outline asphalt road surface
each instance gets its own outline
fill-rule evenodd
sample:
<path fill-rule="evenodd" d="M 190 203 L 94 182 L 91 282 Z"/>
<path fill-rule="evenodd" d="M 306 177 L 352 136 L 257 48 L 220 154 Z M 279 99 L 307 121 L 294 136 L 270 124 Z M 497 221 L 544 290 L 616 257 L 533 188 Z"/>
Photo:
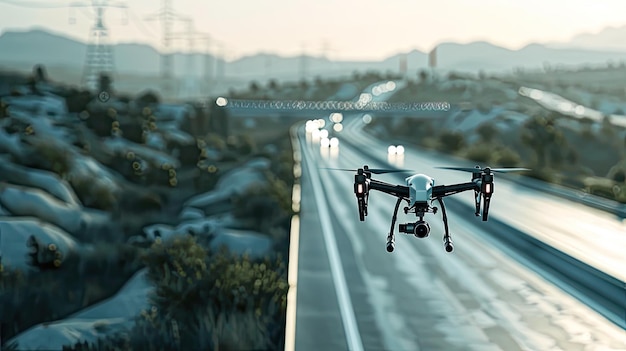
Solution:
<path fill-rule="evenodd" d="M 443 248 L 442 235 L 443 227 L 440 214 L 426 216 L 432 228 L 429 238 L 420 239 L 396 232 L 396 250 L 389 254 L 384 248 L 396 199 L 383 193 L 371 193 L 367 221 L 359 222 L 353 188 L 353 173 L 319 170 L 323 167 L 356 168 L 368 163 L 374 167 L 383 166 L 359 151 L 364 150 L 387 154 L 381 143 L 354 135 L 352 141 L 360 146 L 355 148 L 342 141 L 337 149 L 322 148 L 313 140 L 308 140 L 302 127 L 299 133 L 303 160 L 297 300 L 295 335 L 296 350 L 575 350 L 626 350 L 626 332 L 590 308 L 516 261 L 492 244 L 483 233 L 490 230 L 489 224 L 479 220 L 470 212 L 450 210 L 448 215 L 455 245 L 454 253 L 446 253 Z M 545 197 L 546 208 L 520 210 L 532 201 L 515 195 L 528 191 L 516 188 L 507 193 L 503 182 L 496 180 L 492 216 L 518 218 L 524 228 L 532 232 L 559 219 L 567 223 L 569 212 L 563 212 L 563 201 Z M 468 174 L 430 173 L 430 168 L 443 160 L 408 151 L 404 158 L 388 160 L 403 167 L 428 166 L 428 174 L 448 183 L 469 180 Z M 623 231 L 622 224 L 606 219 L 610 230 Z M 415 221 L 415 217 L 399 213 L 398 223 Z M 399 182 L 397 175 L 384 175 L 379 178 L 389 182 Z M 616 269 L 620 265 L 607 257 L 606 267 Z M 560 205 L 561 211 L 550 212 L 552 200 Z M 544 222 L 527 224 L 539 214 L 544 217 Z M 464 198 L 471 203 L 471 194 L 458 194 Z M 553 223 L 550 231 L 563 234 Z M 359 133 L 354 129 L 346 128 L 346 133 Z M 567 240 L 554 239 L 567 247 Z"/>

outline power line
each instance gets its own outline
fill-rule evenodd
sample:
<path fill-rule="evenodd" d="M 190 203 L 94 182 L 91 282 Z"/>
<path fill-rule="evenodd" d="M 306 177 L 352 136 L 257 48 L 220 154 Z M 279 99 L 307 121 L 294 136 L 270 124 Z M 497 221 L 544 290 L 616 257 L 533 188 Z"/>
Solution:
<path fill-rule="evenodd" d="M 157 36 L 155 32 L 151 29 L 146 26 L 145 27 L 145 22 L 141 20 L 137 14 L 131 9 L 127 9 L 131 17 L 132 21 L 136 26 L 137 30 L 138 29 L 145 35 L 153 38 Z"/>

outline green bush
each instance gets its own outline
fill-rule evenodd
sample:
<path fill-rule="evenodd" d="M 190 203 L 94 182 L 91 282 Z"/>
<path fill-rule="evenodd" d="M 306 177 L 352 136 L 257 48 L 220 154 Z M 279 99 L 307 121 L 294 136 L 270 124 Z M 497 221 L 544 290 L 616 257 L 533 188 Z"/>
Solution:
<path fill-rule="evenodd" d="M 513 167 L 518 166 L 521 162 L 521 158 L 519 154 L 515 151 L 508 147 L 504 147 L 497 151 L 494 156 L 495 164 L 502 167 Z"/>
<path fill-rule="evenodd" d="M 72 186 L 77 196 L 86 207 L 94 208 L 109 211 L 113 210 L 117 204 L 118 200 L 117 196 L 112 189 L 102 182 L 94 182 L 94 179 L 83 177 L 73 177 L 69 179 L 70 186 Z"/>
<path fill-rule="evenodd" d="M 217 134 L 213 133 L 209 133 L 204 139 L 202 145 L 206 145 L 208 147 L 216 150 L 220 152 L 223 152 L 226 148 L 227 147 L 226 143 L 222 137 Z"/>
<path fill-rule="evenodd" d="M 555 182 L 556 180 L 555 173 L 553 170 L 547 169 L 534 169 L 534 167 L 531 171 L 525 172 L 524 171 L 524 175 L 533 178 L 543 181 L 548 182 Z"/>
<path fill-rule="evenodd" d="M 33 166 L 54 172 L 64 179 L 71 170 L 72 164 L 71 155 L 65 150 L 53 143 L 47 143 L 36 140 L 32 140 L 34 154 L 30 161 L 34 162 Z"/>
<path fill-rule="evenodd" d="M 483 141 L 488 143 L 493 141 L 494 137 L 499 133 L 499 129 L 491 122 L 484 122 L 477 127 L 476 131 L 480 136 Z"/>
<path fill-rule="evenodd" d="M 257 230 L 264 233 L 269 233 L 269 230 L 280 220 L 287 216 L 292 214 L 291 189 L 285 181 L 276 177 L 272 174 L 267 174 L 267 184 L 254 187 L 243 194 L 233 198 L 233 213 L 237 218 L 244 219 L 248 219 L 252 221 L 252 226 Z"/>
<path fill-rule="evenodd" d="M 0 274 L 0 336 L 2 340 L 7 340 L 33 326 L 39 323 L 55 321 L 113 295 L 143 264 L 138 260 L 140 249 L 124 244 L 101 244 L 93 251 L 75 254 L 65 253 L 61 264 L 55 269 L 47 269 L 25 272 L 5 267 Z"/>
<path fill-rule="evenodd" d="M 479 142 L 472 145 L 467 149 L 465 157 L 473 161 L 480 162 L 480 163 L 489 164 L 491 163 L 494 150 L 494 148 L 491 144 L 483 143 Z"/>
<path fill-rule="evenodd" d="M 110 350 L 116 347 L 121 350 L 273 350 L 281 348 L 283 342 L 287 289 L 285 261 L 281 255 L 257 260 L 232 254 L 225 249 L 218 252 L 211 252 L 205 249 L 190 235 L 163 242 L 157 241 L 143 257 L 148 269 L 148 278 L 155 287 L 155 292 L 151 298 L 152 308 L 138 316 L 135 326 L 128 334 L 109 336 L 91 344 L 79 343 L 64 350 Z"/>
<path fill-rule="evenodd" d="M 464 136 L 461 132 L 455 131 L 444 131 L 439 137 L 440 147 L 442 151 L 450 153 L 454 153 L 458 151 L 465 146 L 465 140 Z"/>

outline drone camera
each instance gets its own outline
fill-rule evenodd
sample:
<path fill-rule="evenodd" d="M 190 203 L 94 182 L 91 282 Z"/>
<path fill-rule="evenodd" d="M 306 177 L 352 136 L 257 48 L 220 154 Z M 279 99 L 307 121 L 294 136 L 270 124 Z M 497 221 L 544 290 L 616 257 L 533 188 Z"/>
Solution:
<path fill-rule="evenodd" d="M 404 224 L 399 224 L 399 231 L 402 233 L 408 234 L 412 234 L 414 233 L 415 223 L 408 223 Z"/>
<path fill-rule="evenodd" d="M 414 235 L 419 238 L 424 238 L 428 236 L 430 231 L 430 227 L 428 223 L 424 221 L 418 221 L 415 225 L 414 231 Z"/>
<path fill-rule="evenodd" d="M 412 234 L 419 238 L 424 238 L 428 236 L 430 231 L 430 227 L 428 223 L 424 221 L 419 221 L 415 223 L 408 223 L 399 225 L 399 231 L 406 234 Z"/>

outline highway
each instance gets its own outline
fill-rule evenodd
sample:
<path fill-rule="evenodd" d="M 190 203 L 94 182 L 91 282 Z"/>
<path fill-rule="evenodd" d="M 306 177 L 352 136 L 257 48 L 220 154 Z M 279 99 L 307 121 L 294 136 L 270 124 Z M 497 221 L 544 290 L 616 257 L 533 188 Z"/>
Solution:
<path fill-rule="evenodd" d="M 585 303 L 537 272 L 514 250 L 494 243 L 493 236 L 512 236 L 519 230 L 582 259 L 624 282 L 624 223 L 606 213 L 531 190 L 497 177 L 490 218 L 507 222 L 505 226 L 480 221 L 464 204 L 472 204 L 472 194 L 459 194 L 447 210 L 456 251 L 446 254 L 442 241 L 443 226 L 439 214 L 426 217 L 432 228 L 431 235 L 423 240 L 396 231 L 396 252 L 386 253 L 385 246 L 395 199 L 382 193 L 371 193 L 369 214 L 364 223 L 359 221 L 353 189 L 353 173 L 319 169 L 324 167 L 355 168 L 368 164 L 373 167 L 390 166 L 380 162 L 387 158 L 387 144 L 367 137 L 361 130 L 360 114 L 346 117 L 347 123 L 337 149 L 322 148 L 299 127 L 297 135 L 302 155 L 301 202 L 295 335 L 295 350 L 626 350 L 626 335 L 623 328 L 607 319 Z M 394 165 L 430 174 L 440 184 L 469 181 L 468 174 L 433 169 L 432 166 L 467 165 L 466 162 L 408 148 L 404 157 L 388 160 Z M 380 179 L 391 183 L 402 182 L 401 175 L 381 175 Z M 399 214 L 398 223 L 414 221 L 414 217 Z"/>

